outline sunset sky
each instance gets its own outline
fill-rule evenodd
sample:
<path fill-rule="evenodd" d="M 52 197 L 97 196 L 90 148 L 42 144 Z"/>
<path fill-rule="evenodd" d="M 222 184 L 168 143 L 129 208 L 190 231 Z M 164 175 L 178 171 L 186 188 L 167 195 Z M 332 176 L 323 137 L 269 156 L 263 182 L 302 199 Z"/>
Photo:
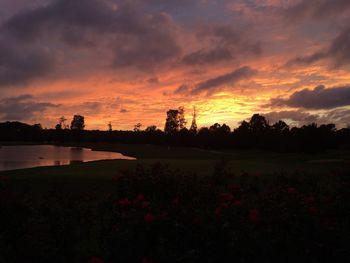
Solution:
<path fill-rule="evenodd" d="M 53 128 L 63 114 L 69 121 L 75 113 L 85 116 L 86 128 L 107 130 L 107 123 L 112 122 L 113 129 L 130 129 L 139 122 L 145 126 L 156 125 L 163 130 L 167 109 L 185 106 L 187 121 L 191 123 L 192 107 L 196 106 L 198 113 L 198 126 L 207 126 L 216 122 L 228 124 L 232 128 L 255 113 L 262 113 L 272 122 L 282 118 L 292 125 L 300 126 L 306 123 L 335 123 L 339 129 L 350 124 L 350 0 L 344 0 L 51 0 L 0 0 L 0 121 L 15 120 L 30 123 L 41 123 L 44 127 Z"/>

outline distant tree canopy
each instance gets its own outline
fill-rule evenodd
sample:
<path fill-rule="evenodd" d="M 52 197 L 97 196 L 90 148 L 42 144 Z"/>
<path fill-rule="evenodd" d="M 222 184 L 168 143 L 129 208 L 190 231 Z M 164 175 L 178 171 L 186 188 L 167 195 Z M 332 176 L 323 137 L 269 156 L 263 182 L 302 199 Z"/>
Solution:
<path fill-rule="evenodd" d="M 350 150 L 350 128 L 345 128 L 337 130 L 334 124 L 324 124 L 319 126 L 314 123 L 300 127 L 290 127 L 282 120 L 272 124 L 269 123 L 263 115 L 255 114 L 248 120 L 242 121 L 238 127 L 232 131 L 228 125 L 216 123 L 208 127 L 201 128 L 198 132 L 194 132 L 185 128 L 184 123 L 183 113 L 177 109 L 172 109 L 167 112 L 167 117 L 164 132 L 158 129 L 155 125 L 149 126 L 144 130 L 141 130 L 141 123 L 135 126 L 137 132 L 131 131 L 92 131 L 84 130 L 84 117 L 79 115 L 75 115 L 72 122 L 72 130 L 59 128 L 58 130 L 54 129 L 42 129 L 40 124 L 30 125 L 18 122 L 10 122 L 0 123 L 0 141 L 22 141 L 45 142 L 110 142 L 152 144 L 165 145 L 198 147 L 212 149 L 260 149 L 284 152 L 315 152 L 330 149 L 346 149 Z M 79 133 L 73 132 L 80 129 Z"/>
<path fill-rule="evenodd" d="M 71 123 L 71 130 L 84 130 L 85 126 L 85 118 L 83 116 L 79 115 L 74 115 L 73 119 Z"/>
<path fill-rule="evenodd" d="M 153 125 L 149 126 L 144 130 L 147 132 L 156 132 L 157 130 L 157 126 Z"/>

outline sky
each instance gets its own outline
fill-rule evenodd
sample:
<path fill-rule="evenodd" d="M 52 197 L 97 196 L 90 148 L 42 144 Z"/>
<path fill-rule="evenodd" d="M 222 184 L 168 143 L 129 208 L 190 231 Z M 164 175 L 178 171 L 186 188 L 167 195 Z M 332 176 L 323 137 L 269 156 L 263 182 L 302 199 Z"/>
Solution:
<path fill-rule="evenodd" d="M 280 119 L 295 127 L 314 122 L 321 123 L 335 123 L 338 128 L 346 127 L 350 122 L 350 0 L 0 0 L 0 121 L 20 121 L 32 124 L 41 123 L 43 127 L 53 128 L 62 115 L 70 121 L 75 113 L 85 116 L 86 128 L 106 130 L 111 121 L 114 130 L 131 130 L 136 123 L 142 123 L 144 129 L 153 124 L 163 130 L 167 110 L 184 106 L 187 120 L 190 126 L 194 105 L 197 111 L 197 122 L 200 127 L 212 125 L 216 122 L 236 128 L 242 120 L 248 119 L 255 113 L 263 114 L 272 123 Z"/>

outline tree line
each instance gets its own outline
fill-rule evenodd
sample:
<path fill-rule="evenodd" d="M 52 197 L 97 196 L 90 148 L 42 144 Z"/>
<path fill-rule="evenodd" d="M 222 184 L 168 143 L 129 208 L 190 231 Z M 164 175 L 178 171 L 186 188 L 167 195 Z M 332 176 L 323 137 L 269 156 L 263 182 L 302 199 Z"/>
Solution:
<path fill-rule="evenodd" d="M 167 113 L 164 130 L 160 130 L 153 124 L 142 131 L 140 123 L 136 124 L 133 131 L 113 131 L 110 122 L 107 131 L 91 130 L 84 130 L 85 124 L 85 117 L 75 114 L 69 127 L 66 123 L 66 119 L 62 116 L 54 129 L 43 129 L 40 124 L 30 125 L 19 122 L 10 122 L 0 123 L 0 141 L 25 141 L 59 143 L 86 142 L 133 143 L 197 147 L 212 149 L 260 149 L 284 152 L 315 152 L 330 149 L 350 149 L 350 128 L 336 129 L 335 124 L 327 124 L 319 125 L 313 123 L 299 127 L 290 127 L 282 120 L 270 124 L 263 115 L 255 114 L 247 121 L 243 120 L 239 126 L 232 130 L 228 125 L 216 123 L 209 127 L 197 128 L 196 119 L 197 114 L 195 108 L 190 129 L 186 128 L 186 120 L 184 116 L 184 108 L 170 109 Z"/>

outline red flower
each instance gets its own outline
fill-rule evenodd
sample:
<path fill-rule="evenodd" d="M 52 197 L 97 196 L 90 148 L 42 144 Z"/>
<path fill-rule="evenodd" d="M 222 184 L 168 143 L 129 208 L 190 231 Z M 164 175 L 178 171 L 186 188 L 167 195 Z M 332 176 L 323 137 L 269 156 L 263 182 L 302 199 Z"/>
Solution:
<path fill-rule="evenodd" d="M 221 195 L 221 199 L 224 201 L 231 201 L 235 198 L 234 197 L 231 193 L 222 193 Z"/>
<path fill-rule="evenodd" d="M 141 203 L 141 207 L 144 208 L 148 208 L 150 206 L 150 202 L 146 201 L 144 201 Z"/>
<path fill-rule="evenodd" d="M 292 187 L 289 187 L 287 190 L 287 192 L 293 194 L 291 193 L 296 193 L 296 188 Z"/>
<path fill-rule="evenodd" d="M 88 263 L 104 263 L 104 260 L 100 258 L 92 258 L 88 260 Z"/>
<path fill-rule="evenodd" d="M 168 213 L 167 212 L 163 212 L 160 216 L 160 219 L 164 220 L 168 219 Z"/>
<path fill-rule="evenodd" d="M 155 219 L 154 215 L 152 213 L 148 213 L 144 215 L 144 221 L 149 222 L 153 222 Z"/>
<path fill-rule="evenodd" d="M 222 215 L 222 209 L 223 208 L 219 207 L 215 209 L 214 213 L 217 218 L 220 218 Z"/>
<path fill-rule="evenodd" d="M 233 206 L 237 207 L 241 206 L 241 201 L 240 200 L 236 200 L 234 201 L 233 202 Z"/>
<path fill-rule="evenodd" d="M 141 202 L 145 200 L 145 198 L 143 194 L 141 194 L 137 195 L 137 197 L 135 199 L 136 202 Z"/>
<path fill-rule="evenodd" d="M 316 209 L 318 208 L 312 207 L 309 208 L 309 213 L 313 215 L 317 214 L 318 210 Z"/>
<path fill-rule="evenodd" d="M 241 189 L 239 188 L 241 187 L 235 184 L 230 184 L 228 187 L 229 190 L 234 191 Z"/>
<path fill-rule="evenodd" d="M 197 216 L 192 219 L 192 223 L 195 225 L 199 225 L 203 223 L 202 219 L 199 217 Z"/>
<path fill-rule="evenodd" d="M 179 204 L 179 198 L 177 197 L 172 200 L 172 204 L 175 206 L 178 206 Z"/>
<path fill-rule="evenodd" d="M 131 203 L 129 199 L 127 198 L 125 198 L 120 200 L 119 199 L 118 203 L 120 206 L 125 207 L 130 205 Z"/>
<path fill-rule="evenodd" d="M 309 196 L 309 197 L 304 198 L 304 202 L 307 204 L 313 204 L 315 202 L 315 198 L 313 196 Z"/>
<path fill-rule="evenodd" d="M 142 263 L 151 263 L 154 262 L 146 258 L 143 258 Z"/>
<path fill-rule="evenodd" d="M 253 209 L 251 210 L 250 211 L 248 217 L 249 221 L 253 223 L 255 223 L 258 221 L 259 211 L 257 209 Z"/>

